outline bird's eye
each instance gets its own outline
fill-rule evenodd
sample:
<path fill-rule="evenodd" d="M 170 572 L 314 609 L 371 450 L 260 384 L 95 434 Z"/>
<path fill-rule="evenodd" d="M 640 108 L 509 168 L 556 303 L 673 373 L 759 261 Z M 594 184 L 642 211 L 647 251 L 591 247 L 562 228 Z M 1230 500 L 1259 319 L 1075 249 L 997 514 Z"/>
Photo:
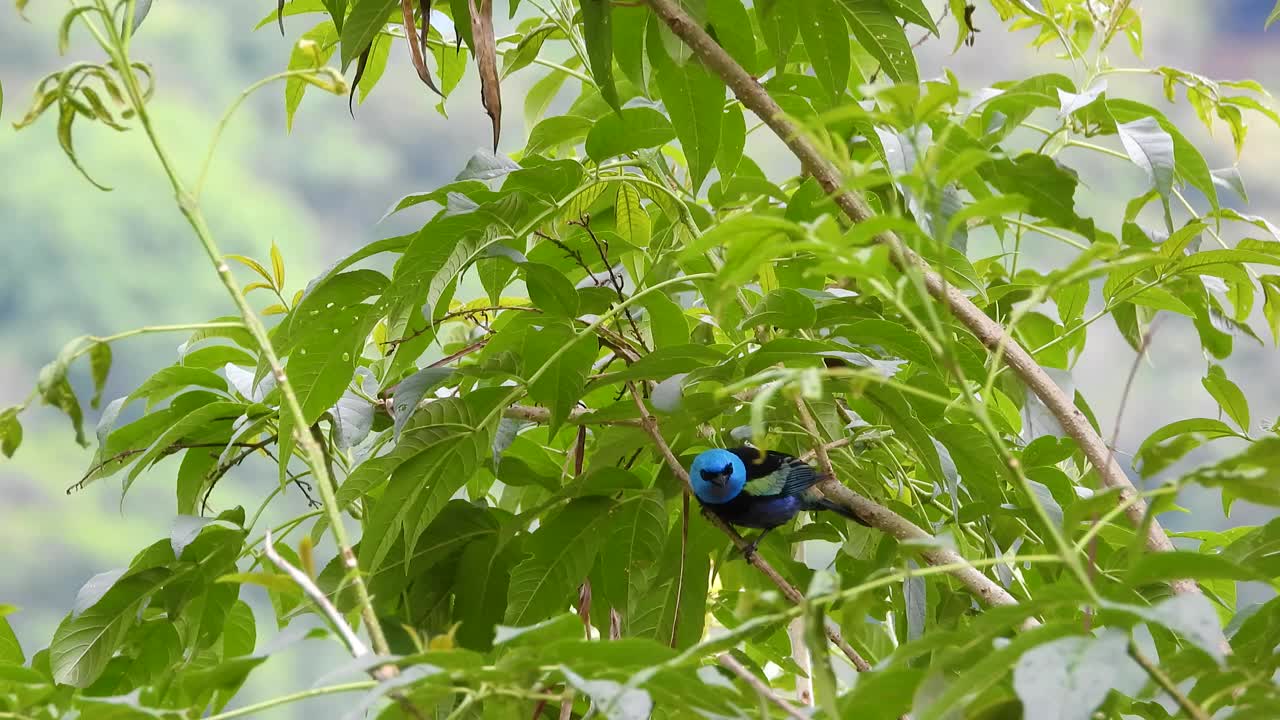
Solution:
<path fill-rule="evenodd" d="M 732 475 L 733 467 L 731 463 L 727 464 L 721 472 L 721 474 L 728 476 Z"/>

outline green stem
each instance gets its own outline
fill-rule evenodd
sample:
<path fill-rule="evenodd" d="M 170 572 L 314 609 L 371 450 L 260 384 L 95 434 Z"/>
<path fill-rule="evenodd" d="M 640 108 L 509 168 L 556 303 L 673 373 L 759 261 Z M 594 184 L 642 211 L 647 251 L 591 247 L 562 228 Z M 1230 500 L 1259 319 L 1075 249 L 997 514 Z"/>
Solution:
<path fill-rule="evenodd" d="M 1074 545 L 1077 554 L 1084 552 L 1093 538 L 1100 533 L 1102 529 L 1119 515 L 1124 512 L 1130 507 L 1146 498 L 1176 493 L 1179 488 L 1175 485 L 1166 485 L 1155 489 L 1138 493 L 1118 504 L 1098 519 L 1090 528 Z"/>
<path fill-rule="evenodd" d="M 1038 224 L 1026 222 L 1021 220 L 1005 217 L 1003 221 L 1021 228 L 1035 231 L 1041 234 L 1069 245 L 1077 249 L 1084 251 L 1090 249 L 1087 245 L 1062 234 L 1051 230 Z M 1017 254 L 1017 250 L 1015 248 L 1015 258 Z"/>
<path fill-rule="evenodd" d="M 217 146 L 224 131 L 233 115 L 243 102 L 252 94 L 261 88 L 278 80 L 298 76 L 315 74 L 315 69 L 298 69 L 281 72 L 255 82 L 242 92 L 223 114 L 215 128 L 208 147 L 192 192 L 192 197 L 197 200 L 201 195 Z"/>
<path fill-rule="evenodd" d="M 89 344 L 79 349 L 73 354 L 71 359 L 75 359 L 89 352 L 92 344 L 101 343 L 109 343 L 141 335 L 151 334 L 219 329 L 246 329 L 244 323 L 238 322 L 209 322 L 203 323 L 161 325 L 141 327 L 107 336 L 85 336 L 84 340 Z"/>
<path fill-rule="evenodd" d="M 1156 664 L 1142 653 L 1136 645 L 1131 641 L 1129 645 L 1129 654 L 1157 684 L 1169 694 L 1183 711 L 1194 720 L 1211 720 L 1209 713 L 1199 706 L 1180 690 L 1170 677 Z"/>
<path fill-rule="evenodd" d="M 231 297 L 276 379 L 282 398 L 282 412 L 287 412 L 294 422 L 296 442 L 303 452 L 318 487 L 331 530 L 346 568 L 352 572 L 352 581 L 375 651 L 381 655 L 389 654 L 389 647 L 372 607 L 370 596 L 358 568 L 335 496 L 336 492 L 322 450 L 307 430 L 310 425 L 261 319 L 249 304 L 217 245 L 195 197 L 190 193 L 178 175 L 175 163 L 167 152 L 152 123 L 135 73 L 130 63 L 127 50 L 113 24 L 107 24 L 104 50 L 115 64 L 137 117 L 177 197 L 179 208 L 196 235 L 222 283 Z M 106 9 L 105 0 L 95 0 L 99 7 Z M 95 36 L 102 37 L 94 27 Z M 132 5 L 136 0 L 126 0 Z"/>
<path fill-rule="evenodd" d="M 233 718 L 251 715 L 274 707 L 315 697 L 332 694 L 370 689 L 377 685 L 377 681 L 359 681 L 311 689 L 277 697 L 255 704 L 205 717 L 203 720 L 229 720 Z"/>

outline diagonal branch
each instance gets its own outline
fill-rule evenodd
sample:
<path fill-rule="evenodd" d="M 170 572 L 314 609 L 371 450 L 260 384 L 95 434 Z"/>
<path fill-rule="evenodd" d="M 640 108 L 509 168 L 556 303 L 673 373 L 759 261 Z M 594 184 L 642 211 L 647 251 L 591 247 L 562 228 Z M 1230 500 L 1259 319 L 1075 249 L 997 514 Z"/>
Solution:
<path fill-rule="evenodd" d="M 829 446 L 823 443 L 816 424 L 802 398 L 796 397 L 796 406 L 801 422 L 812 439 L 819 466 L 825 477 L 818 485 L 825 497 L 847 509 L 872 527 L 898 539 L 929 543 L 934 539 L 932 535 L 891 510 L 851 490 L 837 479 L 828 451 Z M 921 555 L 930 565 L 952 565 L 959 568 L 949 573 L 972 594 L 989 606 L 1016 605 L 1018 600 L 992 580 L 967 563 L 966 559 L 956 552 L 946 548 L 934 546 L 922 550 Z M 1037 621 L 1029 620 L 1028 625 L 1037 625 Z"/>
<path fill-rule="evenodd" d="M 775 692 L 767 685 L 728 653 L 723 653 L 717 657 L 719 663 L 733 673 L 751 687 L 756 693 L 781 709 L 787 716 L 796 720 L 808 720 L 808 716 L 803 713 L 793 705 Z"/>
<path fill-rule="evenodd" d="M 358 659 L 368 657 L 373 654 L 369 647 L 361 640 L 352 627 L 308 574 L 295 567 L 279 555 L 274 545 L 271 530 L 267 529 L 264 538 L 263 552 L 270 561 L 290 578 L 317 607 L 325 617 L 332 624 L 353 657 Z M 424 715 L 408 698 L 398 691 L 393 691 L 391 695 L 406 713 L 417 720 L 425 720 Z M 376 680 L 384 682 L 398 675 L 398 669 L 395 665 L 388 663 L 369 669 L 369 674 Z"/>
<path fill-rule="evenodd" d="M 692 487 L 688 473 L 665 441 L 654 417 L 650 413 L 638 393 L 633 392 L 632 396 L 641 414 L 641 426 L 652 439 L 671 470 L 683 484 L 686 496 L 692 495 Z M 804 595 L 793 586 L 757 552 L 744 553 L 745 559 L 777 586 L 790 601 L 796 604 L 804 602 Z M 869 671 L 871 666 L 843 637 L 841 632 L 829 621 L 826 630 L 827 638 L 842 651 L 859 672 Z M 749 543 L 730 525 L 703 507 L 702 515 L 711 523 L 727 535 L 738 549 L 744 551 L 749 547 Z"/>
<path fill-rule="evenodd" d="M 1051 379 L 1025 349 L 1006 333 L 1003 327 L 981 311 L 963 293 L 947 283 L 893 233 L 885 231 L 874 238 L 889 249 L 892 260 L 901 270 L 918 270 L 929 293 L 945 304 L 959 321 L 988 349 L 996 354 L 1051 411 L 1066 433 L 1070 435 L 1096 470 L 1104 486 L 1119 489 L 1118 501 L 1131 503 L 1125 513 L 1136 527 L 1142 528 L 1148 506 L 1110 453 L 1107 445 L 1068 396 Z M 756 79 L 751 76 L 673 0 L 645 0 L 659 17 L 711 71 L 721 78 L 745 107 L 757 115 L 789 148 L 805 169 L 853 222 L 860 223 L 873 217 L 874 212 L 858 192 L 846 189 L 840 173 L 800 131 Z M 1146 547 L 1153 551 L 1170 551 L 1174 547 L 1160 524 L 1153 520 L 1147 528 Z M 1171 588 L 1178 593 L 1199 593 L 1199 587 L 1189 579 L 1171 581 Z"/>

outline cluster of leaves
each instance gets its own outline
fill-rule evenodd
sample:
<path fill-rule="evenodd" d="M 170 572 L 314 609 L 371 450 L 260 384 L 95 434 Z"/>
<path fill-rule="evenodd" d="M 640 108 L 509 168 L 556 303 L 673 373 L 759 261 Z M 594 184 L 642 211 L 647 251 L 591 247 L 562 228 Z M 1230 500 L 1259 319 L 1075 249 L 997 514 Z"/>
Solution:
<path fill-rule="evenodd" d="M 402 198 L 393 208 L 439 207 L 420 231 L 361 247 L 289 297 L 283 259 L 232 258 L 258 277 L 240 289 L 270 292 L 277 373 L 240 317 L 196 325 L 178 360 L 102 411 L 97 452 L 79 487 L 120 474 L 124 493 L 143 471 L 173 476 L 178 515 L 173 537 L 144 550 L 127 570 L 91 579 L 47 649 L 26 660 L 0 617 L 0 709 L 31 717 L 217 714 L 277 644 L 260 649 L 241 585 L 265 587 L 282 628 L 315 606 L 261 554 L 256 521 L 270 503 L 312 501 L 299 439 L 315 438 L 340 482 L 328 511 L 307 510 L 275 532 L 278 552 L 312 578 L 349 624 L 381 624 L 394 659 L 359 657 L 348 675 L 391 661 L 402 670 L 394 679 L 327 686 L 331 691 L 368 689 L 357 715 L 396 695 L 379 716 L 515 717 L 562 703 L 617 718 L 755 715 L 763 710 L 752 686 L 714 666 L 725 652 L 784 695 L 811 681 L 826 717 L 969 716 L 1172 717 L 1169 703 L 1239 718 L 1276 716 L 1280 601 L 1238 608 L 1237 581 L 1275 582 L 1280 523 L 1193 534 L 1199 549 L 1153 553 L 1041 401 L 923 290 L 919 273 L 899 268 L 875 236 L 892 230 L 1034 354 L 1098 428 L 1069 374 L 1095 322 L 1109 318 L 1140 353 L 1157 312 L 1186 316 L 1214 361 L 1229 357 L 1236 338 L 1259 339 L 1250 325 L 1259 288 L 1270 334 L 1280 333 L 1280 233 L 1270 222 L 1222 206 L 1220 187 L 1244 194 L 1238 171 L 1216 171 L 1159 109 L 1107 95 L 1100 63 L 1083 83 L 1050 73 L 964 94 L 953 76 L 920 83 L 905 25 L 941 32 L 918 0 L 711 0 L 689 9 L 867 197 L 875 217 L 849 227 L 814 178 L 771 179 L 745 150 L 749 115 L 645 4 L 554 3 L 501 40 L 504 76 L 536 66 L 549 69 L 525 98 L 530 140 L 517 160 L 481 151 L 448 186 Z M 690 515 L 683 487 L 645 428 L 651 413 L 682 464 L 704 447 L 751 443 L 800 455 L 826 442 L 840 480 L 936 537 L 915 543 L 824 516 L 770 535 L 759 551 L 807 601 L 793 607 L 709 525 Z M 290 116 L 332 52 L 357 65 L 362 98 L 380 78 L 393 36 L 426 43 L 447 94 L 474 39 L 476 2 L 407 11 L 386 0 L 294 0 L 278 14 L 327 13 L 296 49 L 285 94 Z M 1136 453 L 1140 472 L 1155 477 L 1202 443 L 1225 437 L 1247 441 L 1242 452 L 1146 493 L 1158 513 L 1186 482 L 1222 488 L 1223 497 L 1279 506 L 1280 434 L 1254 425 L 1244 393 L 1211 361 L 1202 384 L 1228 419 L 1182 419 L 1154 433 Z M 1095 3 L 1059 2 L 1050 15 L 1022 3 L 994 2 L 1001 15 L 1080 56 L 1118 31 L 1140 44 L 1141 26 L 1126 2 L 1099 16 Z M 1054 156 L 1065 147 L 1089 147 L 1146 169 L 1152 185 L 1114 222 L 1082 216 L 1074 204 L 1078 175 Z M 1183 85 L 1204 121 L 1219 117 L 1243 140 L 1242 107 L 1275 119 L 1262 88 L 1163 68 L 1153 74 Z M 42 372 L 33 397 L 66 410 L 83 442 L 83 412 L 67 376 L 76 358 L 88 354 L 98 395 L 110 366 L 110 338 L 79 338 Z M 277 464 L 280 482 L 248 520 L 239 507 L 211 517 L 220 478 L 261 456 Z M 1019 602 L 985 610 L 942 570 L 922 567 L 925 550 L 955 549 Z M 851 682 L 834 672 L 821 628 L 829 619 L 876 669 Z M 1074 260 L 1048 273 L 1018 267 L 1022 243 L 1035 237 L 1078 247 Z M 359 544 L 317 568 L 311 553 L 338 512 L 359 521 Z M 0 412 L 0 446 L 10 455 L 21 443 L 20 405 Z M 819 541 L 835 556 L 818 571 L 792 558 L 795 542 Z M 972 258 L 968 236 L 991 232 L 1007 252 Z M 1194 577 L 1206 594 L 1168 597 L 1167 580 Z M 563 115 L 543 116 L 568 80 L 579 92 Z M 63 104 L 87 86 L 57 82 L 41 89 Z M 1220 240 L 1225 223 L 1262 235 L 1230 246 Z M 1035 152 L 1018 146 L 1014 131 L 1029 128 L 1046 136 Z M 963 7 L 951 11 L 960 42 L 974 31 Z M 786 631 L 797 618 L 807 629 L 804 653 Z M 297 397 L 302 422 L 284 408 L 285 382 Z M 806 430 L 797 402 L 817 416 L 818 436 Z M 1138 219 L 1158 199 L 1154 227 Z M 365 608 L 353 571 L 373 598 Z"/>

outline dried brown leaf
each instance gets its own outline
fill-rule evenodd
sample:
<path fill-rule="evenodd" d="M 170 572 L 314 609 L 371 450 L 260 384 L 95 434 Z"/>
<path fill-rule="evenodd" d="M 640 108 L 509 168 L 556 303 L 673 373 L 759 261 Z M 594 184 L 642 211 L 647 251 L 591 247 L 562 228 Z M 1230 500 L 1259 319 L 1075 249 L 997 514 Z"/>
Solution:
<path fill-rule="evenodd" d="M 425 48 L 427 32 L 429 28 L 429 14 L 430 2 L 427 3 L 423 13 L 423 27 L 421 39 L 418 35 L 418 30 L 414 21 L 412 0 L 401 0 L 403 25 L 413 64 L 421 80 L 433 91 L 442 97 L 444 96 L 433 80 L 425 62 L 423 49 Z"/>
<path fill-rule="evenodd" d="M 490 116 L 493 128 L 493 152 L 497 152 L 501 128 L 501 98 L 495 38 L 492 17 L 492 0 L 468 0 L 471 18 L 471 25 L 474 45 L 473 47 L 482 83 L 482 104 L 486 112 Z"/>

